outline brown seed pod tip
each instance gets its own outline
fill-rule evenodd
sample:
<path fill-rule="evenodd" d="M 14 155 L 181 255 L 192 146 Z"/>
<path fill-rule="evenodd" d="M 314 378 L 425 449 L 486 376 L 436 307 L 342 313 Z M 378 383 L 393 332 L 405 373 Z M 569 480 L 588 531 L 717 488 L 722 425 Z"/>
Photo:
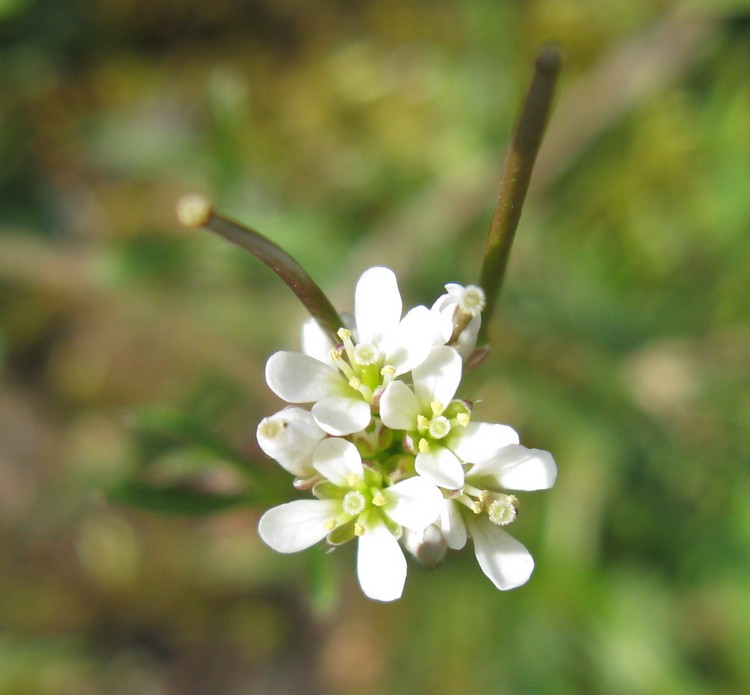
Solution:
<path fill-rule="evenodd" d="M 198 194 L 190 194 L 181 198 L 178 202 L 176 208 L 176 213 L 178 221 L 185 227 L 196 228 L 205 226 L 210 220 L 213 213 L 213 209 L 211 203 L 205 196 Z"/>

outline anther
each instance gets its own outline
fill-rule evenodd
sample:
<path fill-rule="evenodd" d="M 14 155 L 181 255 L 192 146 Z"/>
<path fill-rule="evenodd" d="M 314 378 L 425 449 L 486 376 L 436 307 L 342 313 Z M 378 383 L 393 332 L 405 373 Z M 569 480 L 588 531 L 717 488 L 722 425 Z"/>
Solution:
<path fill-rule="evenodd" d="M 419 440 L 418 446 L 419 452 L 423 454 L 426 454 L 430 452 L 430 444 L 424 437 Z"/>

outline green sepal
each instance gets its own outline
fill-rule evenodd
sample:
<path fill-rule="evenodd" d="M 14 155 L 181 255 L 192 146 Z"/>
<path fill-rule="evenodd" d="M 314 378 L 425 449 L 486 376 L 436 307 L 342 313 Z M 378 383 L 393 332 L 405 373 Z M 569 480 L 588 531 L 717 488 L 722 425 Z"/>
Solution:
<path fill-rule="evenodd" d="M 389 517 L 385 514 L 381 514 L 381 518 L 390 532 L 398 539 L 400 538 L 403 532 L 403 528 Z"/>
<path fill-rule="evenodd" d="M 325 480 L 318 483 L 316 483 L 312 490 L 313 495 L 319 499 L 341 499 L 347 491 L 327 480 Z"/>
<path fill-rule="evenodd" d="M 472 411 L 471 403 L 465 400 L 455 399 L 450 402 L 443 413 L 444 416 L 450 420 L 455 418 L 460 414 L 464 414 L 470 416 Z"/>
<path fill-rule="evenodd" d="M 339 526 L 330 533 L 327 537 L 327 542 L 332 545 L 342 545 L 354 539 L 355 537 L 355 522 L 353 518 L 351 521 Z"/>

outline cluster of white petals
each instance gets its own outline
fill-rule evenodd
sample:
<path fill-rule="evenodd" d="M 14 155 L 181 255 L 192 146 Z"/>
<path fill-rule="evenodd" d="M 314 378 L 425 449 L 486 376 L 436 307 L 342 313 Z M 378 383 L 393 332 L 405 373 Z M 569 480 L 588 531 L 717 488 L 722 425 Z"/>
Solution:
<path fill-rule="evenodd" d="M 526 583 L 535 565 L 529 551 L 503 528 L 515 520 L 519 503 L 513 492 L 549 489 L 555 482 L 557 467 L 550 453 L 521 447 L 517 433 L 506 425 L 472 421 L 472 403 L 457 398 L 463 367 L 476 346 L 485 296 L 479 287 L 450 284 L 430 309 L 419 305 L 402 316 L 402 302 L 394 273 L 378 266 L 365 272 L 356 286 L 354 316 L 343 316 L 337 345 L 311 320 L 303 328 L 303 352 L 275 352 L 266 365 L 266 380 L 273 393 L 291 405 L 260 422 L 257 435 L 261 448 L 296 478 L 296 488 L 310 489 L 314 498 L 287 502 L 264 513 L 259 524 L 260 537 L 277 552 L 295 553 L 323 540 L 333 547 L 357 538 L 357 575 L 363 591 L 370 598 L 387 602 L 401 597 L 407 568 L 402 546 L 424 565 L 436 565 L 449 549 L 460 550 L 471 537 L 480 568 L 500 590 L 511 589 Z"/>

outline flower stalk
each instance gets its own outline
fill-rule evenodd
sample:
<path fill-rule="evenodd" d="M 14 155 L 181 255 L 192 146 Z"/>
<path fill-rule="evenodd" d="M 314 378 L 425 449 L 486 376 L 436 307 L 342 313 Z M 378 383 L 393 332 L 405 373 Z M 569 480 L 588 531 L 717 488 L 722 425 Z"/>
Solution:
<path fill-rule="evenodd" d="M 506 160 L 496 206 L 489 230 L 479 282 L 486 295 L 486 305 L 478 339 L 477 355 L 486 354 L 488 346 L 488 325 L 496 304 L 504 278 L 511 247 L 520 218 L 534 165 L 548 120 L 557 80 L 562 66 L 561 51 L 555 47 L 547 47 L 540 52 L 535 61 L 533 77 L 521 109 Z"/>
<path fill-rule="evenodd" d="M 279 246 L 255 230 L 217 212 L 207 198 L 199 195 L 188 195 L 179 201 L 177 207 L 177 216 L 182 225 L 189 227 L 203 227 L 251 253 L 268 267 L 290 288 L 325 332 L 336 342 L 336 333 L 342 323 L 338 313 L 328 298 L 297 261 Z"/>
<path fill-rule="evenodd" d="M 278 351 L 269 357 L 265 371 L 267 385 L 287 406 L 261 421 L 257 429 L 258 446 L 294 477 L 293 488 L 313 495 L 270 508 L 259 519 L 258 532 L 264 542 L 279 553 L 295 553 L 324 541 L 331 548 L 357 540 L 357 578 L 366 597 L 387 602 L 401 597 L 408 569 L 403 550 L 432 567 L 450 550 L 461 550 L 471 538 L 479 567 L 499 590 L 510 590 L 527 582 L 535 566 L 530 552 L 504 529 L 516 519 L 519 502 L 513 491 L 546 490 L 554 485 L 558 466 L 549 452 L 524 447 L 510 426 L 473 419 L 473 403 L 458 395 L 462 374 L 482 361 L 488 352 L 487 323 L 496 304 L 561 67 L 560 51 L 549 47 L 536 56 L 535 71 L 514 132 L 489 233 L 478 287 L 449 283 L 431 307 L 419 305 L 404 313 L 396 276 L 389 268 L 373 267 L 363 273 L 354 291 L 354 315 L 340 314 L 296 260 L 260 233 L 216 212 L 206 197 L 189 195 L 178 203 L 177 216 L 184 226 L 206 228 L 246 250 L 274 271 L 292 290 L 313 317 L 302 326 L 302 352 Z"/>

